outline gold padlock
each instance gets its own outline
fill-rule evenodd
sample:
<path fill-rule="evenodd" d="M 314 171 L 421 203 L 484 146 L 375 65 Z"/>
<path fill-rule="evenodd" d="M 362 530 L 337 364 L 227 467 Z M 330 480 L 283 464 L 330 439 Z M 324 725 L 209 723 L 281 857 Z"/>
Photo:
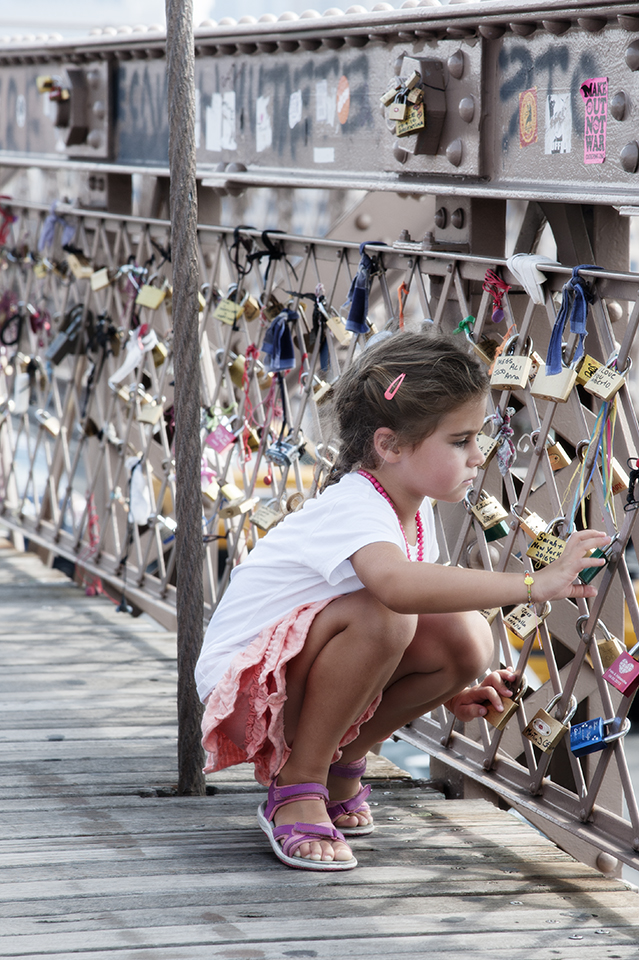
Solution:
<path fill-rule="evenodd" d="M 420 104 L 423 100 L 423 90 L 419 87 L 414 88 L 416 89 L 411 89 L 407 95 L 407 99 L 408 103 L 413 104 Z"/>
<path fill-rule="evenodd" d="M 529 354 L 516 356 L 512 353 L 516 346 L 518 339 L 518 334 L 508 340 L 503 351 L 495 362 L 490 382 L 491 387 L 509 390 L 523 389 L 527 386 L 532 368 L 532 360 L 529 355 L 532 348 L 532 343 L 528 337 L 525 348 Z"/>
<path fill-rule="evenodd" d="M 76 279 L 84 279 L 91 278 L 94 272 L 93 264 L 82 254 L 67 253 L 66 257 L 69 268 Z"/>
<path fill-rule="evenodd" d="M 242 301 L 244 315 L 249 322 L 259 316 L 261 309 L 257 300 L 252 296 L 246 293 Z"/>
<path fill-rule="evenodd" d="M 602 367 L 602 363 L 589 355 L 585 355 L 581 361 L 577 369 L 577 382 L 582 386 Z"/>
<path fill-rule="evenodd" d="M 404 84 L 404 88 L 409 91 L 417 87 L 418 84 L 420 84 L 422 79 L 421 74 L 417 71 L 413 71 Z"/>
<path fill-rule="evenodd" d="M 576 382 L 577 374 L 572 367 L 563 367 L 557 375 L 549 375 L 546 371 L 546 364 L 542 363 L 531 387 L 531 395 L 537 398 L 563 403 L 567 402 L 569 396 Z"/>
<path fill-rule="evenodd" d="M 332 315 L 327 319 L 326 324 L 329 329 L 341 345 L 346 346 L 351 342 L 353 335 L 351 331 L 346 330 L 344 320 L 338 315 Z"/>
<path fill-rule="evenodd" d="M 540 515 L 525 508 L 523 516 L 518 515 L 514 505 L 510 510 L 518 520 L 523 531 L 533 540 L 546 531 L 548 524 Z"/>
<path fill-rule="evenodd" d="M 589 393 L 599 398 L 605 402 L 610 401 L 623 386 L 626 383 L 625 376 L 608 366 L 601 366 L 588 380 L 585 384 L 584 389 Z"/>
<path fill-rule="evenodd" d="M 243 306 L 230 299 L 227 298 L 220 301 L 213 313 L 214 318 L 228 325 L 233 326 L 239 317 L 243 314 L 244 310 Z"/>
<path fill-rule="evenodd" d="M 577 709 L 577 701 L 575 697 L 571 696 L 568 708 L 561 722 L 550 715 L 550 711 L 554 708 L 561 698 L 563 694 L 558 694 L 551 700 L 546 709 L 540 709 L 535 715 L 523 731 L 523 735 L 546 754 L 552 752 L 563 738 L 569 731 L 569 723 Z"/>
<path fill-rule="evenodd" d="M 160 367 L 164 362 L 168 355 L 168 349 L 164 343 L 160 341 L 158 341 L 151 351 L 154 364 L 156 368 Z"/>
<path fill-rule="evenodd" d="M 565 548 L 566 541 L 554 533 L 556 526 L 566 518 L 558 517 L 549 523 L 546 530 L 538 535 L 528 549 L 526 555 L 532 559 L 533 569 L 539 570 L 556 560 L 561 556 Z"/>
<path fill-rule="evenodd" d="M 525 641 L 547 617 L 551 611 L 551 605 L 547 601 L 538 615 L 532 606 L 527 603 L 518 605 L 504 618 L 504 623 L 512 633 L 516 635 L 520 640 Z"/>
<path fill-rule="evenodd" d="M 261 504 L 252 514 L 250 519 L 252 523 L 262 530 L 266 532 L 282 520 L 284 515 L 280 509 L 274 509 L 270 505 L 275 500 L 265 504 Z"/>
<path fill-rule="evenodd" d="M 496 438 L 490 437 L 486 434 L 480 432 L 477 436 L 477 444 L 484 458 L 484 462 L 483 467 L 487 466 L 499 447 L 499 442 Z"/>
<path fill-rule="evenodd" d="M 488 530 L 508 518 L 509 514 L 494 496 L 490 495 L 482 489 L 475 504 L 471 503 L 469 498 L 470 490 L 466 495 L 464 502 L 467 510 L 475 516 L 484 530 Z"/>
<path fill-rule="evenodd" d="M 604 635 L 604 639 L 596 641 L 604 672 L 626 651 L 625 645 L 617 638 L 611 635 L 605 624 L 601 620 L 597 620 L 597 626 Z M 588 619 L 588 615 L 583 615 L 578 618 L 576 624 L 578 633 L 583 637 L 583 628 Z M 590 665 L 593 666 L 589 653 L 586 658 Z"/>
<path fill-rule="evenodd" d="M 399 137 L 407 136 L 425 127 L 425 112 L 423 103 L 411 104 L 409 102 L 406 115 L 404 121 L 398 121 L 396 125 L 396 135 Z"/>
<path fill-rule="evenodd" d="M 408 110 L 408 105 L 405 100 L 397 99 L 389 106 L 388 118 L 392 120 L 401 121 L 405 120 Z"/>
<path fill-rule="evenodd" d="M 110 285 L 111 279 L 108 268 L 104 267 L 92 273 L 90 279 L 91 290 L 95 292 Z"/>
<path fill-rule="evenodd" d="M 495 357 L 496 352 L 499 346 L 498 342 L 490 338 L 483 335 L 478 343 L 469 338 L 469 342 L 474 352 L 487 366 L 491 366 Z"/>
<path fill-rule="evenodd" d="M 229 519 L 235 516 L 244 515 L 251 512 L 259 503 L 260 498 L 255 496 L 247 499 L 243 497 L 230 502 L 219 510 L 219 517 L 222 519 Z"/>
<path fill-rule="evenodd" d="M 220 491 L 220 486 L 217 480 L 212 479 L 202 490 L 204 496 L 206 496 L 210 501 L 215 502 L 218 498 Z"/>
<path fill-rule="evenodd" d="M 488 608 L 480 610 L 479 612 L 486 620 L 489 625 L 493 623 L 500 611 L 499 606 L 494 608 Z"/>
<path fill-rule="evenodd" d="M 139 306 L 144 306 L 154 310 L 158 309 L 161 304 L 165 299 L 167 295 L 167 291 L 165 287 L 155 287 L 149 284 L 144 284 L 140 289 L 136 297 L 135 303 Z"/>
<path fill-rule="evenodd" d="M 37 420 L 43 427 L 53 438 L 57 438 L 60 432 L 60 423 L 57 418 L 43 409 L 38 409 L 35 415 Z"/>
<path fill-rule="evenodd" d="M 570 464 L 571 460 L 563 446 L 557 441 L 549 441 L 547 444 L 547 451 L 552 471 L 557 472 Z"/>
<path fill-rule="evenodd" d="M 152 402 L 147 404 L 142 404 L 139 412 L 136 417 L 137 422 L 148 424 L 155 426 L 161 418 L 164 412 L 162 404 Z"/>
<path fill-rule="evenodd" d="M 519 680 L 510 682 L 506 681 L 506 685 L 513 690 L 513 696 L 509 698 L 500 697 L 502 704 L 504 708 L 502 712 L 497 711 L 490 701 L 484 702 L 488 709 L 484 719 L 492 725 L 498 730 L 504 729 L 511 717 L 517 712 L 522 698 L 527 689 L 527 681 L 523 674 Z"/>
<path fill-rule="evenodd" d="M 617 495 L 623 492 L 627 492 L 629 488 L 630 480 L 628 475 L 618 461 L 613 457 L 611 461 L 612 487 L 611 487 L 613 495 Z"/>

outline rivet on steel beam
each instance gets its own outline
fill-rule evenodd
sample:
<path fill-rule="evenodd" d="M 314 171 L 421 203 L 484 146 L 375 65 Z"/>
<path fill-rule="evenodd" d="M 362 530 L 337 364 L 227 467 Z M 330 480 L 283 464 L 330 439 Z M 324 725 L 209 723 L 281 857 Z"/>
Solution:
<path fill-rule="evenodd" d="M 324 11 L 323 16 L 326 17 L 343 16 L 344 12 L 339 8 L 335 7 L 331 7 Z"/>
<path fill-rule="evenodd" d="M 219 52 L 224 55 L 234 55 L 237 51 L 237 45 L 234 43 L 220 43 L 219 46 Z"/>
<path fill-rule="evenodd" d="M 610 873 L 616 869 L 619 862 L 617 858 L 605 851 L 601 851 L 598 855 L 596 861 L 596 867 L 600 872 L 605 874 Z"/>
<path fill-rule="evenodd" d="M 373 7 L 371 12 L 386 12 L 390 10 L 394 10 L 395 9 L 392 4 L 382 2 L 378 3 Z"/>
<path fill-rule="evenodd" d="M 346 15 L 352 15 L 365 14 L 368 12 L 367 8 L 361 5 L 356 4 L 349 7 L 345 10 Z"/>
<path fill-rule="evenodd" d="M 257 19 L 253 16 L 249 15 L 244 15 L 238 20 L 238 25 L 247 24 L 253 24 L 257 23 Z"/>
<path fill-rule="evenodd" d="M 467 123 L 471 123 L 474 118 L 475 112 L 475 102 L 473 96 L 468 96 L 461 99 L 458 110 L 459 110 L 459 114 L 462 120 Z"/>
<path fill-rule="evenodd" d="M 612 98 L 610 102 L 610 111 L 614 119 L 621 121 L 625 118 L 627 107 L 627 97 L 624 91 L 618 91 Z"/>
<path fill-rule="evenodd" d="M 639 31 L 639 17 L 626 14 L 619 14 L 617 18 L 619 25 L 624 29 L 630 32 L 634 32 Z"/>
<path fill-rule="evenodd" d="M 313 51 L 319 49 L 321 46 L 321 39 L 314 39 L 308 38 L 300 40 L 300 45 L 304 50 Z"/>
<path fill-rule="evenodd" d="M 228 26 L 236 26 L 237 22 L 235 18 L 231 17 L 223 17 L 219 22 L 219 26 L 223 27 Z"/>
<path fill-rule="evenodd" d="M 360 48 L 366 45 L 369 41 L 369 37 L 365 34 L 358 34 L 354 35 L 350 35 L 346 37 L 346 45 L 353 48 Z"/>
<path fill-rule="evenodd" d="M 97 150 L 102 144 L 102 137 L 101 133 L 97 130 L 93 130 L 88 134 L 87 141 L 88 145 Z"/>
<path fill-rule="evenodd" d="M 257 23 L 272 23 L 277 22 L 277 17 L 271 13 L 267 13 L 260 16 Z"/>
<path fill-rule="evenodd" d="M 639 144 L 634 139 L 624 146 L 620 154 L 620 160 L 622 168 L 627 172 L 632 173 L 636 172 L 639 161 Z"/>
<path fill-rule="evenodd" d="M 398 38 L 400 42 L 413 43 L 416 39 L 416 34 L 412 31 L 404 31 L 406 30 L 398 32 Z"/>
<path fill-rule="evenodd" d="M 322 15 L 314 9 L 307 9 L 300 14 L 300 19 L 311 19 L 318 18 Z"/>
<path fill-rule="evenodd" d="M 242 43 L 244 42 L 238 42 L 238 48 L 241 53 L 249 55 L 255 53 L 257 49 L 257 44 L 252 42 Z"/>
<path fill-rule="evenodd" d="M 545 29 L 550 33 L 557 36 L 561 36 L 569 30 L 572 22 L 564 20 L 543 20 L 542 22 Z"/>
<path fill-rule="evenodd" d="M 393 154 L 396 160 L 400 163 L 404 164 L 408 160 L 409 154 L 407 150 L 398 143 L 396 143 L 393 148 Z"/>
<path fill-rule="evenodd" d="M 513 33 L 518 36 L 527 37 L 533 34 L 537 28 L 536 23 L 532 22 L 520 21 L 522 22 L 513 22 L 510 24 L 510 28 Z"/>
<path fill-rule="evenodd" d="M 457 229 L 463 229 L 465 222 L 465 213 L 464 209 L 460 207 L 455 210 L 451 215 L 451 225 Z"/>
<path fill-rule="evenodd" d="M 275 52 L 278 48 L 277 42 L 258 41 L 257 46 L 260 52 L 267 53 L 271 53 Z"/>
<path fill-rule="evenodd" d="M 340 49 L 345 43 L 345 38 L 341 36 L 333 35 L 323 38 L 323 44 L 329 49 Z"/>
<path fill-rule="evenodd" d="M 580 27 L 584 30 L 591 33 L 596 33 L 605 28 L 607 22 L 605 19 L 592 17 L 582 17 L 577 20 Z"/>
<path fill-rule="evenodd" d="M 434 218 L 435 225 L 440 229 L 444 229 L 447 225 L 448 219 L 448 213 L 446 207 L 440 207 L 436 212 Z"/>
<path fill-rule="evenodd" d="M 199 26 L 200 29 L 213 28 L 217 26 L 217 21 L 213 19 L 207 18 L 200 23 Z"/>
<path fill-rule="evenodd" d="M 629 45 L 625 52 L 625 59 L 628 66 L 633 72 L 639 69 L 639 41 L 635 41 Z"/>
<path fill-rule="evenodd" d="M 456 79 L 460 79 L 462 77 L 464 70 L 464 53 L 460 50 L 458 50 L 448 58 L 447 64 L 450 75 Z"/>
<path fill-rule="evenodd" d="M 491 40 L 496 40 L 501 38 L 504 34 L 506 29 L 505 25 L 499 24 L 480 24 L 478 28 L 481 35 L 485 38 Z"/>
<path fill-rule="evenodd" d="M 288 39 L 284 40 L 280 40 L 278 43 L 278 48 L 285 52 L 292 52 L 296 51 L 299 47 L 299 41 L 292 39 Z"/>
<path fill-rule="evenodd" d="M 474 27 L 469 27 L 451 26 L 446 29 L 446 35 L 452 39 L 464 39 L 476 36 L 476 31 Z"/>
<path fill-rule="evenodd" d="M 446 156 L 450 163 L 456 167 L 461 164 L 463 155 L 463 146 L 461 138 L 457 138 L 449 144 L 446 150 Z"/>
<path fill-rule="evenodd" d="M 624 310 L 618 300 L 607 300 L 606 305 L 608 310 L 608 314 L 611 322 L 614 323 L 618 322 L 624 315 Z"/>

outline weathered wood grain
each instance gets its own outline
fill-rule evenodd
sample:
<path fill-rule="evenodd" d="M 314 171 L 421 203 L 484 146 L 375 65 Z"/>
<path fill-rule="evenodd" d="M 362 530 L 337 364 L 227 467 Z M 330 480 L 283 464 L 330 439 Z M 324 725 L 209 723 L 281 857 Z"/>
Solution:
<path fill-rule="evenodd" d="M 289 957 L 344 958 L 459 958 L 468 953 L 481 960 L 633 960 L 639 956 L 639 897 L 624 885 L 577 863 L 520 820 L 482 801 L 447 801 L 381 758 L 372 758 L 369 767 L 377 832 L 352 842 L 361 866 L 343 876 L 290 870 L 277 862 L 256 823 L 254 810 L 265 793 L 246 764 L 208 777 L 212 796 L 185 799 L 171 794 L 176 780 L 175 638 L 144 617 L 134 620 L 118 613 L 107 598 L 87 598 L 77 586 L 31 557 L 0 548 L 0 956 L 100 960 L 199 960 L 203 958 L 278 960 Z"/>

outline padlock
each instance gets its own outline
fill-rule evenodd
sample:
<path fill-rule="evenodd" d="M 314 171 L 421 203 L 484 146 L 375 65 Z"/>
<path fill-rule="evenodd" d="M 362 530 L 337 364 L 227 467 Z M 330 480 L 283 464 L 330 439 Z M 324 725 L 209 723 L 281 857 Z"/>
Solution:
<path fill-rule="evenodd" d="M 237 321 L 244 311 L 244 307 L 231 299 L 225 298 L 217 305 L 213 313 L 214 318 L 230 326 L 234 326 Z"/>
<path fill-rule="evenodd" d="M 482 360 L 487 366 L 491 366 L 495 357 L 499 344 L 496 340 L 482 335 L 480 342 L 475 342 L 469 336 L 468 340 L 474 352 L 480 360 Z"/>
<path fill-rule="evenodd" d="M 477 436 L 477 444 L 484 458 L 484 462 L 483 467 L 486 467 L 496 452 L 500 445 L 500 441 L 481 432 Z"/>
<path fill-rule="evenodd" d="M 260 504 L 250 517 L 250 521 L 262 530 L 266 532 L 282 520 L 284 515 L 280 509 L 274 509 L 271 504 L 280 502 L 276 499 Z"/>
<path fill-rule="evenodd" d="M 159 340 L 152 349 L 151 352 L 153 361 L 155 368 L 159 368 L 165 361 L 168 355 L 168 349 L 164 343 Z"/>
<path fill-rule="evenodd" d="M 281 467 L 291 466 L 295 461 L 299 459 L 301 444 L 291 442 L 287 440 L 277 440 L 266 450 L 264 455 L 267 462 L 274 464 Z"/>
<path fill-rule="evenodd" d="M 135 302 L 137 306 L 144 306 L 154 310 L 158 309 L 161 304 L 165 299 L 167 295 L 167 289 L 164 287 L 156 287 L 149 284 L 144 284 L 138 292 Z"/>
<path fill-rule="evenodd" d="M 631 697 L 639 686 L 639 663 L 633 655 L 639 650 L 639 642 L 629 650 L 622 653 L 606 670 L 603 675 L 604 679 L 625 696 Z"/>
<path fill-rule="evenodd" d="M 480 610 L 479 612 L 486 620 L 489 625 L 493 623 L 500 611 L 499 606 L 494 608 L 488 608 Z"/>
<path fill-rule="evenodd" d="M 577 371 L 577 382 L 582 386 L 602 367 L 602 363 L 589 355 L 585 355 L 579 364 Z"/>
<path fill-rule="evenodd" d="M 470 491 L 466 494 L 464 502 L 466 509 L 476 517 L 482 527 L 485 531 L 496 525 L 501 523 L 508 518 L 509 514 L 494 496 L 490 495 L 482 489 L 475 504 L 471 503 L 469 497 Z"/>
<path fill-rule="evenodd" d="M 413 89 L 411 89 L 407 95 L 407 102 L 410 104 L 418 104 L 422 103 L 423 99 L 423 91 L 420 86 Z"/>
<path fill-rule="evenodd" d="M 303 506 L 306 500 L 304 494 L 300 491 L 296 491 L 287 497 L 286 506 L 287 513 L 293 513 L 299 511 Z"/>
<path fill-rule="evenodd" d="M 546 371 L 546 364 L 542 363 L 531 387 L 531 395 L 537 398 L 563 403 L 567 402 L 569 396 L 576 382 L 577 376 L 576 371 L 571 367 L 563 367 L 559 374 L 549 375 Z"/>
<path fill-rule="evenodd" d="M 612 478 L 612 482 L 611 487 L 613 495 L 617 495 L 621 493 L 627 493 L 629 488 L 630 480 L 628 475 L 618 461 L 613 457 L 611 461 L 610 467 Z"/>
<path fill-rule="evenodd" d="M 619 373 L 611 367 L 607 366 L 601 366 L 587 381 L 584 386 L 585 391 L 599 398 L 605 402 L 609 402 L 623 386 L 626 381 L 624 375 Z"/>
<path fill-rule="evenodd" d="M 618 534 L 614 535 L 609 544 L 602 548 L 597 548 L 590 553 L 590 558 L 597 559 L 603 558 L 606 562 L 604 566 L 599 566 L 587 567 L 580 571 L 578 575 L 579 580 L 585 584 L 589 584 L 597 575 L 603 571 L 610 560 L 613 549 L 618 539 Z"/>
<path fill-rule="evenodd" d="M 561 444 L 557 440 L 547 442 L 547 453 L 549 458 L 551 469 L 556 472 L 571 464 L 571 460 L 567 453 Z"/>
<path fill-rule="evenodd" d="M 43 427 L 53 438 L 57 438 L 60 432 L 60 422 L 56 417 L 42 409 L 37 409 L 35 416 L 38 421 Z"/>
<path fill-rule="evenodd" d="M 91 290 L 95 292 L 105 288 L 111 284 L 111 277 L 108 268 L 104 267 L 99 270 L 95 271 L 91 274 L 90 281 Z"/>
<path fill-rule="evenodd" d="M 332 388 L 332 384 L 319 379 L 313 388 L 313 397 L 316 404 L 319 404 L 326 396 Z"/>
<path fill-rule="evenodd" d="M 351 331 L 346 330 L 345 323 L 341 316 L 337 315 L 332 315 L 326 320 L 326 325 L 341 345 L 346 346 L 351 342 L 353 335 Z"/>
<path fill-rule="evenodd" d="M 520 639 L 524 641 L 535 632 L 538 627 L 547 617 L 551 611 L 551 605 L 547 601 L 538 615 L 531 605 L 527 603 L 521 604 L 515 607 L 504 619 L 505 626 Z"/>
<path fill-rule="evenodd" d="M 68 252 L 66 258 L 69 268 L 76 279 L 87 279 L 91 278 L 94 272 L 93 264 L 80 252 L 74 253 Z"/>
<path fill-rule="evenodd" d="M 413 71 L 403 85 L 406 90 L 409 91 L 414 89 L 420 84 L 422 79 L 421 74 L 417 71 Z"/>
<path fill-rule="evenodd" d="M 210 447 L 218 453 L 222 453 L 236 440 L 236 436 L 225 423 L 219 422 L 206 439 L 206 445 Z"/>
<path fill-rule="evenodd" d="M 597 646 L 604 671 L 614 663 L 616 659 L 625 652 L 625 646 L 620 640 L 612 635 L 601 621 L 597 621 L 604 634 L 604 640 L 597 640 Z"/>
<path fill-rule="evenodd" d="M 508 722 L 517 711 L 523 696 L 527 689 L 527 681 L 523 674 L 521 678 L 515 681 L 505 681 L 507 686 L 514 691 L 511 698 L 500 697 L 502 704 L 504 708 L 502 712 L 497 711 L 490 701 L 485 701 L 485 705 L 488 709 L 483 718 L 498 730 L 504 729 Z"/>
<path fill-rule="evenodd" d="M 230 502 L 219 510 L 219 517 L 222 519 L 229 519 L 235 516 L 244 515 L 251 512 L 260 502 L 260 498 L 256 496 L 247 499 L 243 497 Z"/>
<path fill-rule="evenodd" d="M 242 303 L 243 305 L 244 315 L 249 322 L 255 319 L 260 315 L 261 309 L 259 304 L 255 297 L 247 293 L 244 296 Z"/>
<path fill-rule="evenodd" d="M 390 106 L 394 101 L 397 95 L 398 87 L 390 87 L 380 98 L 380 103 L 385 107 Z M 399 80 L 398 85 L 399 87 Z"/>
<path fill-rule="evenodd" d="M 514 356 L 513 352 L 519 339 L 517 334 L 506 342 L 504 349 L 495 362 L 490 382 L 491 387 L 498 389 L 509 390 L 523 389 L 527 386 L 532 366 L 530 355 L 532 348 L 532 341 L 528 338 L 524 349 L 527 351 L 527 355 Z"/>
<path fill-rule="evenodd" d="M 518 515 L 515 511 L 515 507 L 511 507 L 511 511 L 518 520 L 523 531 L 533 540 L 546 531 L 548 526 L 546 522 L 540 515 L 525 508 L 523 516 Z"/>
<path fill-rule="evenodd" d="M 630 721 L 626 717 L 621 728 L 613 733 L 607 734 L 606 729 L 615 723 L 616 718 L 605 720 L 599 717 L 572 726 L 570 732 L 570 750 L 576 757 L 580 757 L 603 750 L 610 745 L 626 736 L 630 729 Z"/>
<path fill-rule="evenodd" d="M 405 137 L 425 127 L 425 112 L 423 103 L 417 103 L 415 104 L 407 103 L 407 112 L 404 120 L 396 122 L 396 133 L 397 137 Z"/>
<path fill-rule="evenodd" d="M 220 487 L 218 481 L 212 478 L 209 482 L 205 481 L 205 486 L 201 492 L 212 502 L 216 502 L 220 493 Z"/>
<path fill-rule="evenodd" d="M 155 402 L 144 404 L 142 404 L 139 411 L 136 416 L 137 422 L 147 424 L 154 426 L 159 422 L 164 412 L 162 404 Z"/>
<path fill-rule="evenodd" d="M 399 121 L 405 120 L 408 110 L 408 105 L 405 99 L 405 95 L 401 94 L 396 94 L 396 97 L 392 104 L 390 104 L 388 111 L 388 118 L 392 120 Z"/>
<path fill-rule="evenodd" d="M 549 523 L 545 531 L 539 534 L 527 550 L 526 555 L 532 559 L 532 565 L 534 570 L 539 570 L 556 560 L 561 556 L 566 545 L 566 541 L 554 533 L 556 526 L 566 518 L 558 517 Z"/>
<path fill-rule="evenodd" d="M 537 351 L 533 350 L 530 355 L 532 363 L 531 370 L 529 376 L 529 385 L 531 385 L 539 370 L 544 361 L 540 354 Z"/>
<path fill-rule="evenodd" d="M 571 696 L 568 708 L 561 722 L 551 716 L 550 712 L 561 699 L 562 694 L 558 694 L 551 700 L 546 709 L 540 709 L 524 729 L 523 736 L 544 752 L 549 753 L 553 751 L 569 730 L 569 723 L 577 708 L 577 701 L 575 697 Z"/>

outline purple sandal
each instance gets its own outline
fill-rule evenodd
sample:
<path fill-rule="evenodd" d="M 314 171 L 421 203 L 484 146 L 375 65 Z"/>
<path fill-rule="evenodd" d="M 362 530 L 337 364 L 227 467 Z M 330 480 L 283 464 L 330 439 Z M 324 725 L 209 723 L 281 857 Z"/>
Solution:
<path fill-rule="evenodd" d="M 301 844 L 317 840 L 344 841 L 344 835 L 331 824 L 311 824 L 298 822 L 294 824 L 276 826 L 271 820 L 278 809 L 294 801 L 304 799 L 316 799 L 328 802 L 328 792 L 322 784 L 310 783 L 278 787 L 273 781 L 269 788 L 267 800 L 260 804 L 257 813 L 259 825 L 268 838 L 274 853 L 285 864 L 295 868 L 322 871 L 349 870 L 357 866 L 357 861 L 353 856 L 350 860 L 340 861 L 335 860 L 329 861 L 315 860 L 295 855 Z"/>
<path fill-rule="evenodd" d="M 328 801 L 327 806 L 327 812 L 333 824 L 340 817 L 359 813 L 364 814 L 370 814 L 370 809 L 366 801 L 371 791 L 371 785 L 361 787 L 357 794 L 351 798 L 343 801 Z M 329 774 L 346 779 L 358 779 L 362 777 L 366 769 L 366 758 L 343 764 L 336 762 L 329 767 Z M 353 827 L 340 826 L 338 829 L 346 836 L 363 836 L 371 834 L 375 828 L 373 822 Z"/>

